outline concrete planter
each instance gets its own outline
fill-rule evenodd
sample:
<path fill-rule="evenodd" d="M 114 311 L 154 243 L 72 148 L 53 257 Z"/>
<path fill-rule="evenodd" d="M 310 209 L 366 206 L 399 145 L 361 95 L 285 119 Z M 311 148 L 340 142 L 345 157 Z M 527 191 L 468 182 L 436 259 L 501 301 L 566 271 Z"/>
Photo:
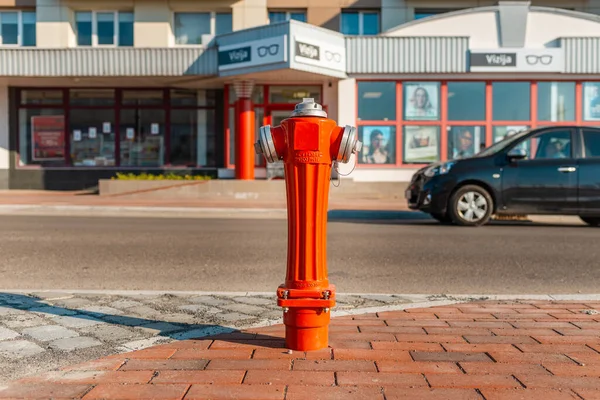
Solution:
<path fill-rule="evenodd" d="M 99 191 L 101 196 L 110 196 L 117 195 L 132 198 L 138 197 L 162 199 L 169 198 L 187 199 L 214 198 L 249 200 L 268 200 L 272 201 L 285 200 L 285 180 L 257 180 L 253 181 L 231 180 L 216 180 L 192 181 L 168 180 L 161 181 L 143 180 L 99 180 Z M 330 185 L 330 199 L 383 199 L 387 200 L 402 199 L 407 184 L 402 182 L 356 182 L 349 180 L 342 180 L 338 187 Z"/>

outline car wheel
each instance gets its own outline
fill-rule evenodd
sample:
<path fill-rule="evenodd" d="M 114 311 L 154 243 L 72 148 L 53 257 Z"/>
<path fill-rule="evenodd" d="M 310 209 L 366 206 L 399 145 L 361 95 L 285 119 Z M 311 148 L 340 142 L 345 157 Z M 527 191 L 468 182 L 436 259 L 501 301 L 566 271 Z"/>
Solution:
<path fill-rule="evenodd" d="M 600 217 L 588 217 L 580 216 L 580 219 L 587 224 L 591 226 L 597 227 L 600 226 Z"/>
<path fill-rule="evenodd" d="M 493 201 L 489 193 L 481 187 L 476 185 L 468 185 L 458 189 L 451 197 L 449 207 L 449 216 L 455 224 L 463 226 L 480 226 L 486 224 L 489 220 L 492 214 L 493 208 Z"/>
<path fill-rule="evenodd" d="M 452 224 L 452 220 L 448 215 L 448 214 L 435 213 L 431 213 L 430 216 L 442 224 Z"/>

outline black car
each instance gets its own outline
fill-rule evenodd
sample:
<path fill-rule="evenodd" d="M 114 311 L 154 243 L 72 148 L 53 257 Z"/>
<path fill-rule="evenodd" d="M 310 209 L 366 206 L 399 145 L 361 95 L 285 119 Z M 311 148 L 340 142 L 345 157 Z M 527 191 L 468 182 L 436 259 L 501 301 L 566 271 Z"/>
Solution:
<path fill-rule="evenodd" d="M 494 144 L 471 157 L 433 164 L 421 169 L 414 174 L 405 194 L 410 209 L 426 212 L 442 223 L 452 223 L 464 226 L 478 226 L 486 224 L 493 214 L 539 214 L 576 215 L 589 225 L 600 226 L 600 128 L 579 126 L 563 126 L 538 128 L 518 133 Z"/>

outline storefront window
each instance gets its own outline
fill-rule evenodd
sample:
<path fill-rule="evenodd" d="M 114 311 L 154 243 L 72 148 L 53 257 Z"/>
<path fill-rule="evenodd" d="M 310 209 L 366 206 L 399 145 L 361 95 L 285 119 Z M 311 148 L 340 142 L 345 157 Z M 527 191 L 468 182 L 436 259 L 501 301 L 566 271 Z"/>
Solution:
<path fill-rule="evenodd" d="M 529 126 L 523 125 L 516 126 L 495 126 L 493 133 L 493 139 L 494 143 L 498 142 L 515 134 L 529 129 Z"/>
<path fill-rule="evenodd" d="M 584 121 L 600 121 L 600 82 L 583 82 L 583 97 L 582 101 L 583 105 L 583 117 Z"/>
<path fill-rule="evenodd" d="M 276 104 L 294 104 L 301 103 L 304 98 L 313 98 L 316 103 L 321 103 L 321 86 L 269 86 L 269 102 Z"/>
<path fill-rule="evenodd" d="M 71 161 L 74 166 L 115 166 L 115 113 L 114 109 L 96 109 L 91 112 L 86 109 L 72 109 L 69 116 L 69 132 L 71 155 Z"/>
<path fill-rule="evenodd" d="M 186 12 L 182 13 L 178 12 L 174 14 L 174 24 L 175 42 L 179 45 L 198 45 L 202 44 L 202 35 L 211 34 L 211 14 L 207 12 L 205 13 L 192 13 Z"/>
<path fill-rule="evenodd" d="M 164 101 L 164 94 L 162 90 L 126 90 L 122 92 L 122 104 L 125 105 L 163 105 Z"/>
<path fill-rule="evenodd" d="M 215 113 L 213 109 L 208 110 L 204 109 L 198 110 L 188 109 L 174 110 L 171 111 L 171 146 L 170 161 L 172 165 L 179 166 L 216 166 L 216 161 L 217 157 L 215 149 L 216 140 L 215 119 Z"/>
<path fill-rule="evenodd" d="M 455 121 L 478 121 L 485 120 L 486 101 L 485 92 L 485 82 L 448 82 L 448 120 Z"/>
<path fill-rule="evenodd" d="M 252 96 L 252 102 L 255 104 L 264 104 L 264 86 L 260 85 L 256 85 L 253 89 Z M 229 103 L 233 105 L 237 100 L 237 96 L 235 91 L 233 85 L 229 85 Z"/>
<path fill-rule="evenodd" d="M 120 120 L 120 138 L 121 166 L 135 166 L 139 167 L 162 166 L 164 162 L 165 139 L 165 119 L 164 110 L 150 109 L 125 109 L 121 111 Z"/>
<path fill-rule="evenodd" d="M 456 159 L 469 157 L 477 153 L 486 147 L 485 138 L 486 134 L 484 126 L 453 126 L 448 128 L 448 150 L 447 159 Z"/>
<path fill-rule="evenodd" d="M 359 133 L 363 147 L 359 155 L 359 162 L 362 164 L 396 164 L 396 130 L 394 126 L 359 126 Z"/>
<path fill-rule="evenodd" d="M 404 155 L 403 159 L 405 164 L 418 164 L 435 162 L 440 159 L 440 128 L 437 126 L 404 126 Z"/>
<path fill-rule="evenodd" d="M 216 105 L 216 90 L 199 90 L 177 89 L 170 90 L 170 102 L 172 106 L 177 107 L 212 107 Z"/>
<path fill-rule="evenodd" d="M 69 101 L 70 105 L 75 106 L 114 106 L 115 102 L 115 91 L 112 89 L 71 89 L 69 93 Z"/>
<path fill-rule="evenodd" d="M 574 121 L 576 104 L 575 99 L 575 82 L 538 82 L 538 115 L 537 117 L 539 121 Z"/>
<path fill-rule="evenodd" d="M 374 120 L 392 121 L 396 119 L 396 82 L 392 81 L 382 82 L 371 82 L 363 81 L 358 83 L 358 119 L 366 121 L 376 121 Z"/>
<path fill-rule="evenodd" d="M 20 93 L 20 101 L 22 105 L 62 105 L 64 100 L 63 99 L 63 90 L 21 90 Z"/>
<path fill-rule="evenodd" d="M 492 82 L 493 100 L 493 120 L 498 121 L 526 121 L 530 120 L 530 109 L 531 105 L 530 98 L 530 82 Z"/>
<path fill-rule="evenodd" d="M 440 82 L 406 82 L 404 85 L 404 120 L 439 120 L 440 116 Z"/>
<path fill-rule="evenodd" d="M 19 139 L 19 147 L 20 165 L 31 165 L 60 166 L 65 164 L 65 121 L 63 109 L 19 109 L 19 125 L 18 129 Z"/>

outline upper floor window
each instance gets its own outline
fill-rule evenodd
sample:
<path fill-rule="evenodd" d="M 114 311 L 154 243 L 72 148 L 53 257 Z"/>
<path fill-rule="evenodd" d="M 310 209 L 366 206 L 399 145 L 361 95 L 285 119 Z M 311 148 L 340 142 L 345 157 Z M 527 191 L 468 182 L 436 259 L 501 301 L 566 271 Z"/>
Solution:
<path fill-rule="evenodd" d="M 133 46 L 134 42 L 134 20 L 132 12 L 102 11 L 81 11 L 76 13 L 75 19 L 76 21 L 77 46 Z"/>
<path fill-rule="evenodd" d="M 206 12 L 176 12 L 174 15 L 174 21 L 175 43 L 179 45 L 198 45 L 202 44 L 202 35 L 217 35 L 232 32 L 232 13 Z"/>
<path fill-rule="evenodd" d="M 5 12 L 0 12 L 0 44 L 7 46 L 36 46 L 36 15 L 35 11 L 7 11 Z"/>
<path fill-rule="evenodd" d="M 292 11 L 269 11 L 269 23 L 271 24 L 288 21 L 289 20 L 294 20 L 302 22 L 306 22 L 307 20 L 306 15 L 306 11 L 300 10 L 294 10 Z"/>
<path fill-rule="evenodd" d="M 380 33 L 379 20 L 379 12 L 375 11 L 343 11 L 341 15 L 341 33 L 348 35 L 376 35 Z"/>
<path fill-rule="evenodd" d="M 415 20 L 421 19 L 437 15 L 459 10 L 461 9 L 453 8 L 451 9 L 415 9 Z"/>

